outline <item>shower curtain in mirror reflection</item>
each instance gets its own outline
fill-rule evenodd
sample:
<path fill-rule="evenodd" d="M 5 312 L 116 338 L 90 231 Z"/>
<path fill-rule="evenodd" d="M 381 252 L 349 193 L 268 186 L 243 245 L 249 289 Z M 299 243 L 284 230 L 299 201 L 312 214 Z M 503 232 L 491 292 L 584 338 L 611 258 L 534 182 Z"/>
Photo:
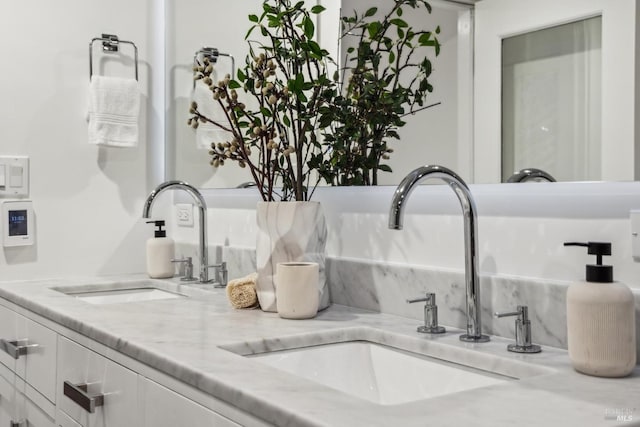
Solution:
<path fill-rule="evenodd" d="M 299 261 L 319 263 L 319 279 L 318 283 L 319 301 L 319 310 L 328 307 L 330 302 L 328 285 L 325 278 L 325 249 L 327 237 L 327 231 L 325 219 L 320 202 L 304 202 L 259 202 L 257 206 L 257 220 L 258 232 L 256 250 L 258 279 L 256 285 L 258 297 L 262 310 L 270 312 L 277 312 L 276 291 L 276 275 L 278 263 Z"/>

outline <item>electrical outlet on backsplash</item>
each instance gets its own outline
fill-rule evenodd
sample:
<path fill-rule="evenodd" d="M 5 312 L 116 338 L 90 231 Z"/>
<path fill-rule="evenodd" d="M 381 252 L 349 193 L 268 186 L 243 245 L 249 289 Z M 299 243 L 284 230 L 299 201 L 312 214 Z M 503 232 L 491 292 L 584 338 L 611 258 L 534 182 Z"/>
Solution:
<path fill-rule="evenodd" d="M 327 257 L 327 275 L 330 286 L 331 303 L 416 319 L 416 327 L 423 322 L 423 307 L 419 304 L 407 304 L 405 300 L 421 296 L 426 292 L 435 292 L 437 296 L 439 323 L 463 329 L 466 325 L 464 275 L 462 271 L 443 270 L 361 260 Z M 567 349 L 566 308 L 566 291 L 571 282 L 529 279 L 520 277 L 487 276 L 480 274 L 483 330 L 489 334 L 510 338 L 514 337 L 514 322 L 507 322 L 494 318 L 493 312 L 513 309 L 519 305 L 527 305 L 531 322 L 533 341 L 539 344 Z M 255 249 L 210 245 L 209 256 L 212 261 L 226 261 L 230 279 L 247 275 L 256 270 Z M 196 245 L 176 242 L 176 256 L 193 256 L 197 251 Z M 634 289 L 636 313 L 636 334 L 640 335 L 640 291 Z M 640 343 L 639 335 L 636 342 Z"/>

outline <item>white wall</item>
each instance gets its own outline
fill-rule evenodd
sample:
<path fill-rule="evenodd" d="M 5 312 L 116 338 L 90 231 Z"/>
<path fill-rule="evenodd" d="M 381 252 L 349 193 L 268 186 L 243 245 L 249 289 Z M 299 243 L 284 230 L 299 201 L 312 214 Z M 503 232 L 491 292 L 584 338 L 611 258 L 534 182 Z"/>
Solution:
<path fill-rule="evenodd" d="M 0 155 L 25 155 L 30 157 L 30 197 L 34 205 L 37 233 L 35 247 L 5 248 L 0 256 L 0 280 L 84 274 L 106 274 L 144 271 L 144 242 L 148 229 L 140 221 L 143 199 L 163 174 L 157 160 L 163 148 L 162 126 L 163 114 L 162 99 L 156 97 L 158 80 L 162 86 L 162 48 L 158 49 L 162 44 L 162 2 L 157 0 L 130 1 L 67 0 L 55 2 L 41 0 L 28 2 L 8 1 L 0 3 L 0 50 L 3 56 L 0 83 Z M 122 39 L 134 41 L 138 46 L 142 103 L 139 147 L 134 149 L 100 148 L 87 144 L 86 106 L 89 62 L 88 47 L 90 40 L 104 32 L 116 34 Z M 133 65 L 129 59 L 122 63 L 106 58 L 97 48 L 94 52 L 94 72 L 101 74 L 133 76 Z M 132 55 L 131 46 L 122 45 L 123 54 Z"/>

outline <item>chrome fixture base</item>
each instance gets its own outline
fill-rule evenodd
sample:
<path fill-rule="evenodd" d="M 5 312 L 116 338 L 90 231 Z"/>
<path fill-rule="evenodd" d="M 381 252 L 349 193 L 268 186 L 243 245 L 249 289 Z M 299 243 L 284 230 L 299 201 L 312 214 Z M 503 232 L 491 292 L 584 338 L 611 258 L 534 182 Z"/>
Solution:
<path fill-rule="evenodd" d="M 474 336 L 467 334 L 463 334 L 459 336 L 460 340 L 461 341 L 465 342 L 478 343 L 482 343 L 490 341 L 490 337 L 487 335 Z"/>
<path fill-rule="evenodd" d="M 541 347 L 538 345 L 533 344 L 528 346 L 523 346 L 515 344 L 510 344 L 507 346 L 507 350 L 511 352 L 520 353 L 538 353 L 542 351 Z"/>
<path fill-rule="evenodd" d="M 443 334 L 447 331 L 444 327 L 440 326 L 430 327 L 432 326 L 426 326 L 422 325 L 424 326 L 418 326 L 417 328 L 417 332 L 431 334 Z"/>

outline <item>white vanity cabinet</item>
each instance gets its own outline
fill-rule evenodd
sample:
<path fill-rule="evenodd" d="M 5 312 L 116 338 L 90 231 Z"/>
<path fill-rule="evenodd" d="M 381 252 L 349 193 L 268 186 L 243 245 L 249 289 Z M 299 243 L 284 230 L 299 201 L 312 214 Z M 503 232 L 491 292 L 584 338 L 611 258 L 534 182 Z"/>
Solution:
<path fill-rule="evenodd" d="M 97 353 L 62 336 L 59 336 L 59 351 L 57 365 L 57 385 L 58 391 L 57 408 L 84 427 L 113 427 L 138 426 L 138 374 L 102 356 Z"/>
<path fill-rule="evenodd" d="M 56 414 L 56 421 L 55 426 L 58 427 L 82 427 L 81 425 L 76 422 L 70 417 L 66 414 L 60 410 L 58 410 Z"/>
<path fill-rule="evenodd" d="M 201 427 L 240 427 L 240 425 L 221 415 L 167 388 L 144 377 L 140 376 L 140 382 L 141 420 L 140 427 L 173 427 L 178 426 Z"/>
<path fill-rule="evenodd" d="M 6 307 L 0 305 L 0 362 L 23 379 L 51 402 L 55 402 L 55 364 L 57 348 L 57 334 L 52 330 L 32 320 L 25 317 Z"/>
<path fill-rule="evenodd" d="M 196 427 L 264 427 L 268 424 L 233 406 L 144 364 L 38 315 L 0 298 L 0 397 L 0 427 L 179 427 L 183 426 Z"/>
<path fill-rule="evenodd" d="M 37 427 L 50 427 L 54 425 L 55 379 L 55 363 L 57 351 L 57 334 L 52 330 L 22 315 L 7 307 L 0 305 L 0 426 Z"/>
<path fill-rule="evenodd" d="M 48 414 L 42 408 L 23 393 L 29 391 L 29 386 L 6 367 L 0 364 L 0 427 L 10 426 L 21 427 L 53 427 L 54 423 L 53 418 Z M 37 396 L 36 392 L 31 391 L 30 396 Z M 50 405 L 45 404 L 42 406 L 47 406 L 51 409 Z"/>

